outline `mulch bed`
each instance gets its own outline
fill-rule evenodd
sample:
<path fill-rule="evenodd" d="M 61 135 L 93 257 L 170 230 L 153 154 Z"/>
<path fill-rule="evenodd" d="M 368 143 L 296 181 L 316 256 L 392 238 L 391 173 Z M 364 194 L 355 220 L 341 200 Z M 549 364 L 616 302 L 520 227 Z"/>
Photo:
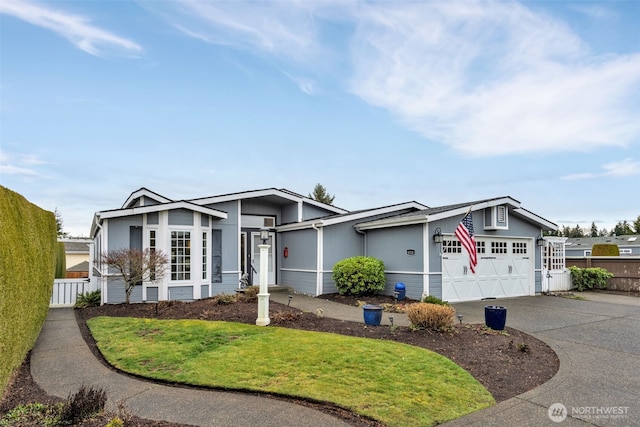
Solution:
<path fill-rule="evenodd" d="M 559 366 L 559 361 L 555 353 L 543 342 L 523 332 L 507 327 L 503 332 L 489 330 L 482 325 L 458 324 L 448 332 L 437 332 L 404 327 L 372 326 L 322 317 L 271 301 L 270 306 L 271 325 L 314 331 L 330 332 L 345 335 L 395 341 L 429 349 L 449 358 L 468 371 L 489 390 L 498 402 L 508 399 L 541 385 L 555 375 Z M 188 303 L 171 301 L 154 304 L 107 305 L 77 310 L 76 314 L 83 336 L 94 353 L 102 360 L 85 323 L 87 319 L 97 316 L 119 316 L 167 319 L 188 319 L 221 320 L 254 324 L 257 316 L 257 303 L 253 301 L 242 301 L 231 304 L 217 304 L 216 299 L 212 298 Z M 29 372 L 29 358 L 14 376 L 0 404 L 0 415 L 17 405 L 30 402 L 48 403 L 61 400 L 44 393 L 33 381 Z M 356 426 L 379 426 L 377 422 L 360 417 L 335 406 L 283 398 L 333 414 Z M 360 297 L 356 298 L 332 294 L 319 297 L 346 304 L 357 304 L 358 300 L 373 304 L 395 304 L 394 298 L 386 296 Z M 132 417 L 130 425 L 149 426 L 181 426 L 178 424 L 153 421 Z M 88 422 L 82 426 L 105 425 L 104 418 Z"/>

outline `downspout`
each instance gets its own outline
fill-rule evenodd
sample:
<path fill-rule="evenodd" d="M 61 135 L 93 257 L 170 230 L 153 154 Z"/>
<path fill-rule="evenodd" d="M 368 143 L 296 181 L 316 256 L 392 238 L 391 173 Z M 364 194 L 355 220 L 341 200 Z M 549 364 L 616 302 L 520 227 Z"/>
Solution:
<path fill-rule="evenodd" d="M 322 228 L 318 227 L 316 223 L 312 223 L 311 225 L 313 229 L 317 231 L 317 247 L 316 284 L 316 296 L 321 295 L 323 290 L 323 263 L 324 259 L 323 254 L 323 235 Z"/>

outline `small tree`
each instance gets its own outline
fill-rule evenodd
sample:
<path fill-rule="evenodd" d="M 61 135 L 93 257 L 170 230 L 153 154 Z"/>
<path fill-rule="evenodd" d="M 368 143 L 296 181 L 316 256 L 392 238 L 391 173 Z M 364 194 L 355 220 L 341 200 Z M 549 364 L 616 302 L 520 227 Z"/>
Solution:
<path fill-rule="evenodd" d="M 145 249 L 145 250 L 126 248 L 111 251 L 103 255 L 102 261 L 108 266 L 116 270 L 116 276 L 120 276 L 125 283 L 126 303 L 130 304 L 130 296 L 136 285 L 140 285 L 144 282 L 154 282 L 162 279 L 166 273 L 166 268 L 169 262 L 168 258 L 162 251 Z"/>
<path fill-rule="evenodd" d="M 309 194 L 309 198 L 311 198 L 317 201 L 330 205 L 332 205 L 335 198 L 336 197 L 331 195 L 327 193 L 326 188 L 319 183 L 314 187 L 313 193 Z"/>
<path fill-rule="evenodd" d="M 58 210 L 56 206 L 54 213 L 56 222 L 57 231 L 57 235 L 59 238 L 64 237 L 68 237 L 69 233 L 64 232 L 63 227 L 63 219 L 62 215 Z"/>

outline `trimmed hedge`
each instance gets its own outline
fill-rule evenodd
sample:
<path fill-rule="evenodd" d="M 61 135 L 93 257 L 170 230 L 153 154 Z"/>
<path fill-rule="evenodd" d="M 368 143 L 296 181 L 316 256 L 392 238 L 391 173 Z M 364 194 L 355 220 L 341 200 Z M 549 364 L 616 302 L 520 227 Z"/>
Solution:
<path fill-rule="evenodd" d="M 592 256 L 620 256 L 619 247 L 615 244 L 594 244 L 592 247 Z"/>
<path fill-rule="evenodd" d="M 614 275 L 606 270 L 606 269 L 598 267 L 588 268 L 581 268 L 574 266 L 570 266 L 569 269 L 571 273 L 572 285 L 577 288 L 578 291 L 583 291 L 589 289 L 606 289 L 608 281 Z"/>
<path fill-rule="evenodd" d="M 57 279 L 66 277 L 66 256 L 64 242 L 57 242 L 56 260 L 56 264 L 55 277 Z"/>
<path fill-rule="evenodd" d="M 386 283 L 384 262 L 372 257 L 358 256 L 342 259 L 334 265 L 332 277 L 340 294 L 357 295 L 367 295 L 384 290 Z"/>
<path fill-rule="evenodd" d="M 27 353 L 34 345 L 47 315 L 54 279 L 56 265 L 57 231 L 54 213 L 42 209 L 30 203 L 22 196 L 0 185 L 0 264 L 0 397 L 4 392 L 8 381 L 14 370 L 20 366 Z"/>

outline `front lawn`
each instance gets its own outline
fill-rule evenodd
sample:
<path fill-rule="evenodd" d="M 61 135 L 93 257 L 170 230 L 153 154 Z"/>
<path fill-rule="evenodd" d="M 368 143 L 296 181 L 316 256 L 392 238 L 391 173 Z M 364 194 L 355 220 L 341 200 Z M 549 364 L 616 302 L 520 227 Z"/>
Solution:
<path fill-rule="evenodd" d="M 239 323 L 193 320 L 163 320 L 132 318 L 96 317 L 87 322 L 101 352 L 112 365 L 124 371 L 151 378 L 181 383 L 229 389 L 268 392 L 333 403 L 389 425 L 435 425 L 487 407 L 495 403 L 490 393 L 468 373 L 448 359 L 428 350 L 394 342 L 275 327 L 261 327 Z"/>

